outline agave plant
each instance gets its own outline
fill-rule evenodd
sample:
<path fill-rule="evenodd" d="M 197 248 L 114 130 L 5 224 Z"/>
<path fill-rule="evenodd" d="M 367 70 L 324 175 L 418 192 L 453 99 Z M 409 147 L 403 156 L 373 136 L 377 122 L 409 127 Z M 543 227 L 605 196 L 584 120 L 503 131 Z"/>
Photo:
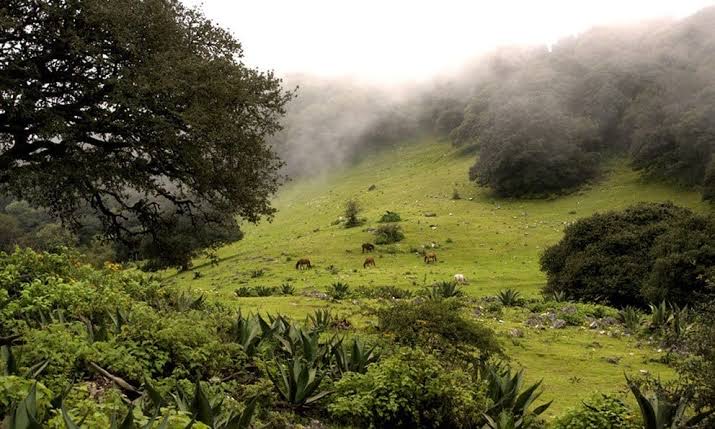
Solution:
<path fill-rule="evenodd" d="M 282 283 L 280 287 L 280 291 L 282 295 L 294 295 L 295 291 L 295 287 L 290 283 Z"/>
<path fill-rule="evenodd" d="M 294 324 L 290 324 L 286 331 L 281 335 L 274 336 L 278 341 L 280 346 L 280 350 L 290 359 L 301 357 L 307 361 L 319 365 L 325 362 L 330 350 L 330 343 L 326 344 L 319 343 L 319 331 L 306 332 L 302 327 Z"/>
<path fill-rule="evenodd" d="M 666 301 L 662 301 L 659 305 L 649 304 L 649 306 L 651 313 L 651 321 L 650 325 L 651 329 L 664 329 L 669 322 L 671 317 L 671 310 L 669 306 Z"/>
<path fill-rule="evenodd" d="M 462 293 L 459 289 L 458 285 L 454 282 L 448 281 L 436 282 L 428 291 L 427 294 L 428 298 L 433 299 L 439 299 L 457 297 L 462 295 Z"/>
<path fill-rule="evenodd" d="M 521 305 L 522 301 L 520 292 L 513 289 L 506 289 L 498 292 L 497 297 L 503 306 L 516 306 Z"/>
<path fill-rule="evenodd" d="M 317 309 L 315 312 L 307 317 L 307 322 L 312 326 L 314 330 L 319 331 L 323 331 L 330 327 L 333 319 L 333 315 L 329 309 Z"/>
<path fill-rule="evenodd" d="M 682 307 L 682 308 L 676 305 L 671 305 L 671 314 L 669 320 L 672 335 L 677 339 L 681 338 L 692 326 L 690 310 L 687 306 Z"/>
<path fill-rule="evenodd" d="M 129 313 L 117 307 L 113 313 L 108 311 L 107 313 L 109 317 L 112 322 L 113 328 L 113 333 L 116 335 L 120 334 L 123 326 L 127 325 L 130 321 Z"/>
<path fill-rule="evenodd" d="M 369 364 L 377 362 L 380 357 L 380 353 L 375 346 L 368 348 L 355 337 L 349 351 L 346 348 L 341 339 L 332 348 L 333 354 L 335 358 L 337 368 L 340 373 L 351 372 L 355 372 L 362 373 L 366 372 Z"/>
<path fill-rule="evenodd" d="M 276 291 L 276 287 L 262 286 L 257 286 L 253 289 L 255 290 L 257 296 L 261 297 L 265 297 L 274 295 Z"/>
<path fill-rule="evenodd" d="M 631 306 L 627 306 L 619 312 L 619 318 L 621 322 L 629 333 L 633 333 L 637 332 L 640 326 L 640 322 L 641 316 L 640 312 L 635 308 Z"/>
<path fill-rule="evenodd" d="M 250 425 L 256 406 L 258 397 L 255 397 L 248 401 L 247 405 L 243 412 L 238 415 L 222 413 L 222 400 L 214 401 L 213 405 L 208 397 L 201 387 L 201 383 L 197 380 L 195 385 L 193 397 L 189 398 L 187 394 L 177 385 L 176 393 L 172 394 L 178 410 L 188 413 L 192 416 L 192 422 L 197 421 L 205 424 L 213 429 L 247 429 Z M 152 400 L 158 408 L 163 401 Z"/>
<path fill-rule="evenodd" d="M 350 288 L 347 284 L 340 282 L 334 282 L 327 290 L 327 294 L 335 300 L 341 300 L 348 297 Z"/>
<path fill-rule="evenodd" d="M 7 429 L 42 429 L 42 419 L 37 413 L 36 390 L 36 384 L 33 384 L 29 391 L 28 396 L 17 404 L 10 407 L 10 411 L 8 414 L 8 418 L 5 423 Z"/>
<path fill-rule="evenodd" d="M 195 298 L 188 294 L 186 294 L 182 291 L 176 298 L 174 304 L 177 311 L 181 312 L 191 310 L 198 310 L 203 308 L 206 302 L 206 298 L 203 294 L 196 298 Z"/>
<path fill-rule="evenodd" d="M 488 365 L 482 368 L 487 384 L 487 396 L 492 400 L 493 404 L 485 414 L 493 419 L 500 419 L 500 415 L 506 412 L 513 417 L 515 422 L 520 420 L 523 422 L 525 418 L 538 416 L 548 409 L 552 401 L 543 404 L 529 411 L 529 407 L 539 398 L 542 392 L 538 390 L 542 383 L 541 381 L 523 389 L 523 369 L 513 374 L 510 369 L 496 365 Z"/>
<path fill-rule="evenodd" d="M 318 391 L 323 377 L 318 375 L 318 369 L 316 365 L 301 358 L 293 358 L 282 362 L 276 361 L 276 369 L 274 372 L 266 371 L 278 392 L 281 398 L 288 404 L 295 407 L 300 407 L 309 405 L 317 401 L 331 393 L 330 391 Z"/>
<path fill-rule="evenodd" d="M 692 393 L 688 392 L 684 392 L 674 395 L 668 395 L 663 389 L 655 389 L 649 394 L 643 391 L 638 383 L 631 380 L 626 375 L 626 381 L 638 404 L 645 429 L 664 429 L 687 428 L 695 427 L 699 424 L 703 422 L 713 414 L 715 410 L 711 410 L 690 416 L 686 413 L 690 402 L 692 399 Z"/>
<path fill-rule="evenodd" d="M 253 356 L 259 344 L 263 338 L 264 332 L 258 319 L 256 316 L 250 317 L 243 317 L 240 310 L 232 330 L 235 341 L 241 346 L 248 356 Z"/>
<path fill-rule="evenodd" d="M 14 354 L 13 354 L 11 345 L 8 344 L 0 346 L 0 357 L 3 363 L 4 373 L 5 376 L 16 375 L 20 375 L 19 369 Z M 34 379 L 38 377 L 50 363 L 50 359 L 46 359 L 31 366 L 24 375 L 25 378 Z"/>
<path fill-rule="evenodd" d="M 528 427 L 524 423 L 524 418 L 516 418 L 510 413 L 506 411 L 502 411 L 497 417 L 493 418 L 485 414 L 484 417 L 486 421 L 485 426 L 484 424 L 483 429 L 522 429 Z"/>
<path fill-rule="evenodd" d="M 567 301 L 567 297 L 565 292 L 563 291 L 554 291 L 549 294 L 545 296 L 544 297 L 545 300 L 559 303 Z"/>

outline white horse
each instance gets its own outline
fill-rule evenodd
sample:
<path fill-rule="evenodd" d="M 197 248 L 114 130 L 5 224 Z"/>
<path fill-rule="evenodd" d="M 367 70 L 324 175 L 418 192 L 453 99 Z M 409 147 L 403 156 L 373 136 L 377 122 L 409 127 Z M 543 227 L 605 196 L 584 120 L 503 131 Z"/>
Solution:
<path fill-rule="evenodd" d="M 463 274 L 455 274 L 453 278 L 454 278 L 455 283 L 460 284 L 465 284 L 468 282 Z"/>

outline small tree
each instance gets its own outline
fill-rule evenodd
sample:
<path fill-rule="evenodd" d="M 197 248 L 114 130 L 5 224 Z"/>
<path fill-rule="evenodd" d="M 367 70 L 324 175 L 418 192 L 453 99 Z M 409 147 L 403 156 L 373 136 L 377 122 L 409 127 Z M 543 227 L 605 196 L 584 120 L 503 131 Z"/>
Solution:
<path fill-rule="evenodd" d="M 381 225 L 375 230 L 375 234 L 376 238 L 375 240 L 376 244 L 389 244 L 401 241 L 405 237 L 399 224 L 393 223 L 387 223 Z"/>
<path fill-rule="evenodd" d="M 345 209 L 345 216 L 346 220 L 345 224 L 346 228 L 349 228 L 357 226 L 361 224 L 360 220 L 358 217 L 358 215 L 361 210 L 361 208 L 358 201 L 354 199 L 351 199 L 346 202 Z"/>

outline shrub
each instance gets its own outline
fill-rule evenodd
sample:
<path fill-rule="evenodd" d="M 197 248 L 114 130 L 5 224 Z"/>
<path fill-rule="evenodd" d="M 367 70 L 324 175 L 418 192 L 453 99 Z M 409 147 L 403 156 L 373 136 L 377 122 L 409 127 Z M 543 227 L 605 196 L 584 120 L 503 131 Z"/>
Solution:
<path fill-rule="evenodd" d="M 634 412 L 626 405 L 624 401 L 615 396 L 603 394 L 584 402 L 582 406 L 568 411 L 567 413 L 556 420 L 553 424 L 553 429 L 585 429 L 598 428 L 621 429 L 640 429 L 642 426 Z"/>
<path fill-rule="evenodd" d="M 402 220 L 400 215 L 398 213 L 390 211 L 386 211 L 381 217 L 378 222 L 383 223 L 390 223 L 399 222 Z"/>
<path fill-rule="evenodd" d="M 328 407 L 329 412 L 336 418 L 349 424 L 359 426 L 420 428 L 449 427 L 478 427 L 482 419 L 482 413 L 486 410 L 487 402 L 480 384 L 473 382 L 469 375 L 458 369 L 446 369 L 438 359 L 418 349 L 413 350 L 401 349 L 396 354 L 368 367 L 366 374 L 348 373 L 335 384 L 335 393 Z"/>
<path fill-rule="evenodd" d="M 715 302 L 710 302 L 700 308 L 691 329 L 684 335 L 683 348 L 689 352 L 686 359 L 679 360 L 677 367 L 683 381 L 695 394 L 695 405 L 700 408 L 705 407 L 712 407 L 715 401 Z"/>
<path fill-rule="evenodd" d="M 460 306 L 458 302 L 451 300 L 427 300 L 423 302 L 409 302 L 401 301 L 378 310 L 378 326 L 382 331 L 390 333 L 398 344 L 414 347 L 420 346 L 465 358 L 476 357 L 484 359 L 492 355 L 501 353 L 501 348 L 493 331 L 477 322 L 463 317 L 460 313 Z"/>
<path fill-rule="evenodd" d="M 358 216 L 361 210 L 361 208 L 357 200 L 351 199 L 346 202 L 345 207 L 345 227 L 350 228 L 358 226 L 362 223 Z"/>
<path fill-rule="evenodd" d="M 374 233 L 376 237 L 375 242 L 377 244 L 389 244 L 401 241 L 405 238 L 404 234 L 402 230 L 401 226 L 395 223 L 387 223 L 378 226 Z"/>
<path fill-rule="evenodd" d="M 541 269 L 546 272 L 548 280 L 544 293 L 563 292 L 576 299 L 592 302 L 604 302 L 617 307 L 636 306 L 644 309 L 649 302 L 658 302 L 664 299 L 680 305 L 699 302 L 706 291 L 707 280 L 715 275 L 715 248 L 711 243 L 715 242 L 715 222 L 671 203 L 641 203 L 621 211 L 595 215 L 582 219 L 567 227 L 563 239 L 557 244 L 547 249 L 541 258 Z"/>

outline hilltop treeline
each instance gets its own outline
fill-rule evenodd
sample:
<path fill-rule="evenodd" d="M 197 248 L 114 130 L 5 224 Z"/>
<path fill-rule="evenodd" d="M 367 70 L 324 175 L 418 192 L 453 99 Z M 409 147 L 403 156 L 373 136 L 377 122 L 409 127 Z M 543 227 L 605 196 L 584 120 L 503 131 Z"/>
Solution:
<path fill-rule="evenodd" d="M 518 196 L 550 193 L 578 186 L 596 175 L 603 156 L 614 153 L 627 153 L 634 168 L 643 172 L 645 176 L 691 187 L 706 185 L 712 188 L 715 172 L 711 161 L 715 141 L 715 61 L 715 8 L 709 8 L 679 22 L 660 22 L 629 28 L 597 28 L 577 37 L 561 40 L 549 50 L 542 48 L 498 52 L 480 62 L 473 70 L 476 83 L 460 124 L 448 132 L 454 145 L 478 144 L 481 154 L 470 172 L 470 178 L 502 195 Z M 714 189 L 705 189 L 704 196 L 712 199 Z"/>
<path fill-rule="evenodd" d="M 352 159 L 354 155 L 428 133 L 449 139 L 456 146 L 479 150 L 479 157 L 469 173 L 471 179 L 503 196 L 541 196 L 573 189 L 597 176 L 604 158 L 623 155 L 647 178 L 702 190 L 706 200 L 715 197 L 715 168 L 712 161 L 715 134 L 715 8 L 708 8 L 680 21 L 665 20 L 630 26 L 595 28 L 579 36 L 563 39 L 551 47 L 523 47 L 503 48 L 479 58 L 459 74 L 422 85 L 389 90 L 338 81 L 327 82 L 303 77 L 294 79 L 300 86 L 297 99 L 288 106 L 284 133 L 274 143 L 289 167 L 289 174 L 309 172 Z"/>

